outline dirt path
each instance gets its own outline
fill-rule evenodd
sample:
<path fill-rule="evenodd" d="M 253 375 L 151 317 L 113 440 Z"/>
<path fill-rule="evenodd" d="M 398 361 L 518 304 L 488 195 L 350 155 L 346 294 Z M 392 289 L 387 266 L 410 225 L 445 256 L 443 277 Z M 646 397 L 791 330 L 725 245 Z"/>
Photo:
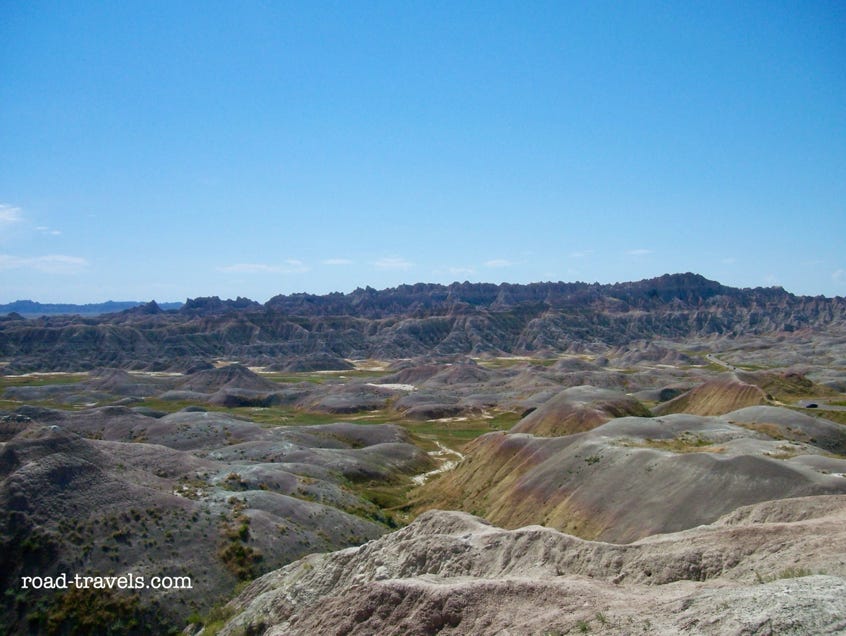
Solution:
<path fill-rule="evenodd" d="M 737 370 L 737 367 L 721 360 L 717 358 L 714 354 L 710 353 L 705 355 L 705 358 L 709 361 L 724 367 L 729 370 L 733 372 Z"/>
<path fill-rule="evenodd" d="M 442 462 L 440 466 L 433 470 L 413 476 L 411 481 L 416 485 L 422 485 L 429 479 L 434 476 L 451 470 L 457 466 L 459 462 L 463 460 L 465 456 L 461 453 L 447 447 L 441 443 L 436 441 L 439 450 L 429 452 L 430 456 Z M 456 459 L 447 459 L 451 454 Z"/>

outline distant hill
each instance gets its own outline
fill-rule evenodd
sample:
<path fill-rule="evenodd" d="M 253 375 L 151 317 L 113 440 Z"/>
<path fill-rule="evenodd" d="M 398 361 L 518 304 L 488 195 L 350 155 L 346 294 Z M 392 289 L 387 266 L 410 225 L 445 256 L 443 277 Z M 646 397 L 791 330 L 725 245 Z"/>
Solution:
<path fill-rule="evenodd" d="M 627 346 L 636 341 L 670 338 L 780 334 L 832 328 L 846 328 L 846 298 L 796 296 L 779 287 L 746 289 L 732 288 L 688 272 L 628 283 L 537 283 L 525 285 L 468 283 L 403 285 L 385 290 L 366 289 L 323 295 L 298 294 L 277 296 L 262 304 L 243 297 L 227 301 L 216 297 L 190 299 L 177 311 L 167 311 L 153 302 L 112 313 L 52 316 L 23 320 L 21 310 L 0 320 L 0 357 L 9 370 L 85 370 L 103 366 L 155 370 L 186 368 L 186 361 L 206 361 L 226 357 L 249 365 L 272 366 L 319 354 L 348 359 L 396 359 L 422 356 L 547 355 Z M 99 307 L 98 312 L 115 310 L 117 303 Z"/>
<path fill-rule="evenodd" d="M 0 304 L 0 315 L 15 313 L 25 317 L 64 315 L 94 316 L 103 314 L 119 312 L 146 304 L 139 301 L 108 301 L 103 303 L 85 304 L 62 304 L 42 303 L 29 300 L 18 300 L 7 304 Z M 158 305 L 162 310 L 175 310 L 184 306 L 180 301 L 171 303 L 162 303 Z"/>

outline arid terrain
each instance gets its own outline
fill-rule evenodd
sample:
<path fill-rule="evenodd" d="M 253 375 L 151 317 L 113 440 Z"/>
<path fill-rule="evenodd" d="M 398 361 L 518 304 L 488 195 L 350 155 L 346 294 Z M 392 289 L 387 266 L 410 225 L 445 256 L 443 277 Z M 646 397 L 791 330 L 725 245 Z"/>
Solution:
<path fill-rule="evenodd" d="M 1 317 L 0 329 L 0 624 L 7 633 L 70 633 L 335 634 L 846 634 L 846 298 L 796 297 L 778 288 L 739 290 L 685 273 L 627 284 L 423 285 L 322 296 L 278 296 L 265 304 L 200 298 L 168 312 L 153 303 L 99 316 Z M 21 589 L 20 577 L 62 574 L 188 576 L 192 589 L 118 591 Z"/>

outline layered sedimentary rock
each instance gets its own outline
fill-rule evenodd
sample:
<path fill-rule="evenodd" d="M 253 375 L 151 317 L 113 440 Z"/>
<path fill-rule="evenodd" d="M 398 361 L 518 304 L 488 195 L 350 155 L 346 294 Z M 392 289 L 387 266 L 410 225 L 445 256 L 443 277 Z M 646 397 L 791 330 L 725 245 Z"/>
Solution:
<path fill-rule="evenodd" d="M 537 525 L 506 531 L 465 513 L 432 511 L 406 528 L 354 549 L 309 557 L 255 580 L 230 606 L 236 615 L 220 633 L 226 635 L 249 633 L 271 636 L 317 634 L 456 635 L 478 634 L 653 633 L 734 635 L 760 633 L 797 634 L 834 634 L 846 629 L 846 563 L 846 496 L 781 500 L 740 509 L 710 525 L 679 533 L 655 536 L 625 546 L 586 541 Z"/>
<path fill-rule="evenodd" d="M 0 356 L 11 363 L 11 371 L 90 369 L 103 366 L 142 369 L 184 368 L 186 361 L 230 357 L 250 364 L 284 366 L 300 359 L 311 365 L 341 358 L 402 358 L 425 355 L 539 354 L 613 347 L 641 340 L 716 335 L 793 333 L 808 328 L 843 327 L 846 316 L 845 298 L 797 297 L 779 288 L 734 289 L 693 274 L 679 274 L 631 283 L 608 285 L 574 283 L 413 285 L 378 291 L 369 288 L 346 294 L 276 296 L 263 305 L 244 298 L 226 302 L 217 298 L 191 299 L 178 311 L 147 311 L 143 307 L 97 317 L 60 316 L 26 320 L 13 316 L 0 322 Z"/>

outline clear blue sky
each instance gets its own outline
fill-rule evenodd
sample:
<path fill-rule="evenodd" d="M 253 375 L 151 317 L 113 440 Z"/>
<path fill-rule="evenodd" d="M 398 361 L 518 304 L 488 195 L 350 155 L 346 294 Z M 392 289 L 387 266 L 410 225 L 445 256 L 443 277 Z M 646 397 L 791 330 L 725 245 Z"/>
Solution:
<path fill-rule="evenodd" d="M 780 285 L 797 294 L 846 295 L 846 5 L 842 2 L 455 2 L 39 2 L 6 0 L 0 4 L 0 301 L 80 302 L 246 296 L 262 301 L 278 293 L 343 291 L 418 282 L 623 281 L 691 270 L 735 287 Z"/>

